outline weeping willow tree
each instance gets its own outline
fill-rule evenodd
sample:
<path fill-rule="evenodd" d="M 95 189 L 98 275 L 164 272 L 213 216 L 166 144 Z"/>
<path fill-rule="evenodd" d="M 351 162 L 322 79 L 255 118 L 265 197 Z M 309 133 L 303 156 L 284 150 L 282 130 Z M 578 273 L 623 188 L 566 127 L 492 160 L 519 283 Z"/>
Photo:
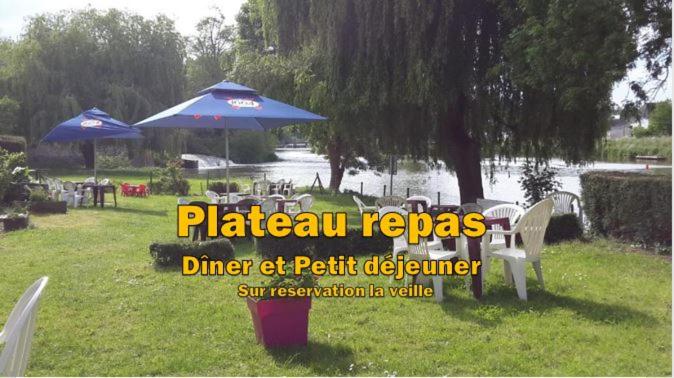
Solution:
<path fill-rule="evenodd" d="M 614 83 L 624 77 L 627 68 L 638 55 L 635 40 L 638 28 L 631 2 L 612 0 L 434 0 L 430 1 L 390 0 L 264 0 L 259 2 L 266 38 L 274 43 L 281 54 L 291 54 L 312 45 L 316 46 L 325 69 L 324 86 L 328 102 L 348 109 L 356 127 L 374 130 L 377 137 L 371 148 L 422 158 L 441 160 L 457 174 L 462 202 L 473 202 L 482 196 L 482 160 L 512 159 L 521 156 L 542 161 L 558 156 L 569 162 L 582 162 L 592 158 L 597 140 L 604 135 L 610 107 L 610 94 Z"/>
<path fill-rule="evenodd" d="M 7 95 L 19 104 L 16 132 L 26 137 L 29 143 L 36 144 L 52 127 L 84 110 L 95 106 L 103 109 L 114 117 L 132 123 L 182 101 L 185 84 L 185 41 L 175 29 L 173 21 L 163 16 L 149 19 L 113 9 L 106 11 L 86 9 L 79 11 L 63 11 L 58 13 L 37 15 L 28 20 L 24 33 L 20 39 L 12 43 L 11 49 L 0 55 L 0 66 L 4 66 L 4 74 L 0 76 L 0 98 Z M 180 139 L 173 133 L 149 132 L 144 141 L 145 147 L 161 151 L 172 145 L 179 148 Z M 86 163 L 92 163 L 92 148 L 83 148 Z"/>

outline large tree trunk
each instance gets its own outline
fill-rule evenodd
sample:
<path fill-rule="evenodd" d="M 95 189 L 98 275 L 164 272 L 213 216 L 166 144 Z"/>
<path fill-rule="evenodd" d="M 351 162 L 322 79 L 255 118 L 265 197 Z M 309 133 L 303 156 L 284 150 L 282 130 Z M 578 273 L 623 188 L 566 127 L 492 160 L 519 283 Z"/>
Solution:
<path fill-rule="evenodd" d="M 80 150 L 83 156 L 84 161 L 86 170 L 87 169 L 93 169 L 94 167 L 94 153 L 93 142 L 89 141 L 87 141 L 80 144 Z"/>
<path fill-rule="evenodd" d="M 331 172 L 329 188 L 331 191 L 337 193 L 341 184 L 345 168 L 342 156 L 342 143 L 341 138 L 337 137 L 332 141 L 328 143 L 327 148 L 327 154 L 330 166 Z"/>
<path fill-rule="evenodd" d="M 481 167 L 480 146 L 472 140 L 465 143 L 452 144 L 452 149 L 451 154 L 457 176 L 459 187 L 461 203 L 475 203 L 478 198 L 484 198 L 482 182 Z"/>
<path fill-rule="evenodd" d="M 481 147 L 479 143 L 467 133 L 465 122 L 465 113 L 466 101 L 464 96 L 459 96 L 458 100 L 448 108 L 451 109 L 448 114 L 445 122 L 439 131 L 439 141 L 446 141 L 446 147 L 443 152 L 444 159 L 447 164 L 455 169 L 459 185 L 460 197 L 461 203 L 474 203 L 479 198 L 484 198 L 481 169 Z"/>

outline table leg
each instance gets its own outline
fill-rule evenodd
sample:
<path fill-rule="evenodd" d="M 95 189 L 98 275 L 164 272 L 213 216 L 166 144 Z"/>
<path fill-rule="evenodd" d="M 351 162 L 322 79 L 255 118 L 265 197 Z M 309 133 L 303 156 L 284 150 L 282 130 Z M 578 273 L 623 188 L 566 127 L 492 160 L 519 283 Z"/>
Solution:
<path fill-rule="evenodd" d="M 95 187 L 92 187 L 93 199 L 93 203 L 94 209 L 98 204 L 99 197 L 98 199 L 99 193 L 98 188 L 94 186 Z"/>
<path fill-rule="evenodd" d="M 471 261 L 481 261 L 481 238 L 475 238 L 467 237 L 467 242 L 469 257 Z M 482 271 L 481 266 L 478 271 L 477 275 L 471 276 L 472 282 L 471 286 L 473 294 L 476 299 L 480 299 L 482 295 Z"/>
<path fill-rule="evenodd" d="M 104 188 L 100 188 L 100 204 L 101 208 L 104 208 L 104 204 L 105 200 L 104 195 L 105 197 L 105 192 Z"/>
<path fill-rule="evenodd" d="M 113 191 L 114 207 L 116 208 L 117 207 L 116 192 L 116 187 L 112 186 L 114 187 L 112 187 Z"/>

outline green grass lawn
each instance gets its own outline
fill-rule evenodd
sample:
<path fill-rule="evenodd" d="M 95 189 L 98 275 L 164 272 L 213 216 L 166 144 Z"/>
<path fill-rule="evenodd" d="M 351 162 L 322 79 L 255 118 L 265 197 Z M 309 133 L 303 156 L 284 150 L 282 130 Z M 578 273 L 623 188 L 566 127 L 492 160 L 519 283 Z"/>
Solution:
<path fill-rule="evenodd" d="M 305 349 L 269 351 L 256 343 L 252 323 L 244 300 L 236 296 L 236 287 L 241 283 L 258 284 L 263 277 L 183 277 L 179 271 L 154 269 L 148 251 L 149 242 L 176 239 L 176 198 L 169 196 L 152 196 L 146 199 L 119 197 L 119 208 L 69 210 L 67 215 L 31 216 L 35 228 L 0 235 L 0 320 L 5 318 L 23 291 L 41 275 L 51 277 L 40 308 L 28 375 L 503 375 L 672 375 L 671 293 L 671 261 L 604 240 L 547 246 L 542 257 L 547 290 L 542 291 L 529 270 L 529 302 L 519 302 L 514 288 L 504 286 L 499 261 L 492 264 L 482 301 L 473 300 L 460 278 L 446 279 L 444 303 L 438 304 L 431 299 L 367 298 L 363 299 L 315 298 L 310 317 L 310 345 Z M 321 195 L 317 198 L 316 210 L 356 210 L 349 197 Z M 322 277 L 322 285 L 342 282 L 350 286 L 373 284 L 388 285 L 387 277 Z M 251 241 L 235 243 L 237 257 L 256 258 Z M 141 182 L 135 177 L 115 177 L 116 181 Z"/>

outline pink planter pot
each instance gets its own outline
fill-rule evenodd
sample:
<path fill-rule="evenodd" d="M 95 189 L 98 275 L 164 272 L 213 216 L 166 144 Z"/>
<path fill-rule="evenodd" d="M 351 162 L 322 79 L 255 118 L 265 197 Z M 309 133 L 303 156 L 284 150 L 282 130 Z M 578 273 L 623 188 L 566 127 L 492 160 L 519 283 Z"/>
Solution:
<path fill-rule="evenodd" d="M 246 302 L 251 313 L 257 341 L 267 347 L 306 346 L 308 338 L 308 329 L 309 313 L 311 306 L 311 297 L 301 298 L 284 298 L 264 300 L 260 300 L 248 297 Z"/>

